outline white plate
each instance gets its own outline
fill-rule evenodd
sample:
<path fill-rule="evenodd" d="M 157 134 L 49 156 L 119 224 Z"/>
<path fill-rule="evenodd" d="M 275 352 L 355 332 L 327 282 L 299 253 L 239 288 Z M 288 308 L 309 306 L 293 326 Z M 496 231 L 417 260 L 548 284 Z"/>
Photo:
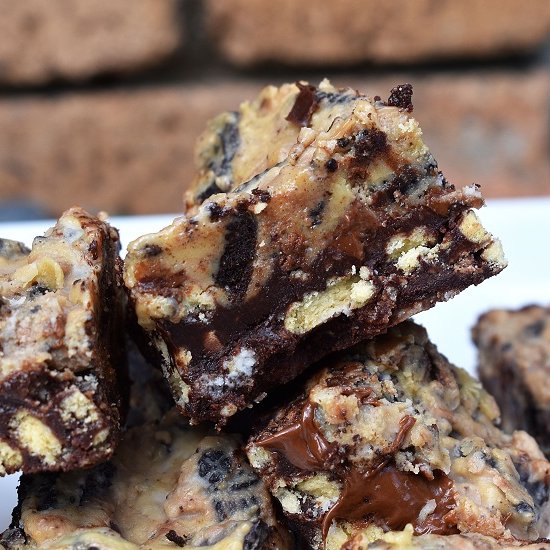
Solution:
<path fill-rule="evenodd" d="M 530 303 L 550 303 L 550 256 L 548 242 L 550 238 L 550 197 L 534 199 L 494 200 L 479 213 L 485 226 L 502 240 L 509 263 L 508 268 L 500 275 L 485 282 L 480 286 L 468 289 L 449 302 L 438 305 L 431 310 L 418 315 L 416 319 L 428 328 L 431 338 L 451 361 L 473 373 L 475 372 L 475 350 L 470 339 L 470 330 L 479 314 L 493 307 L 516 307 Z M 110 221 L 120 230 L 123 247 L 131 240 L 142 234 L 155 231 L 169 224 L 174 216 L 149 216 L 145 217 L 116 217 Z M 0 224 L 0 236 L 23 241 L 30 246 L 33 236 L 43 233 L 52 223 L 46 221 L 42 222 Z M 0 479 L 0 531 L 7 527 L 12 509 L 16 501 L 17 475 Z"/>

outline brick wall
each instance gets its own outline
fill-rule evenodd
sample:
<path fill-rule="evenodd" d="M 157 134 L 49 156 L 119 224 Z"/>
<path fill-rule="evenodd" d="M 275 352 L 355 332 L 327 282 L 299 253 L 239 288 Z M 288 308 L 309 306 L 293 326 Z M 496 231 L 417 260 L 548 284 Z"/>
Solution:
<path fill-rule="evenodd" d="M 550 194 L 550 86 L 549 57 L 550 3 L 546 0 L 414 0 L 373 1 L 253 0 L 62 0 L 13 2 L 0 0 L 0 177 L 0 198 L 4 205 L 29 200 L 46 213 L 55 214 L 73 203 L 115 214 L 178 211 L 183 190 L 193 175 L 193 145 L 208 118 L 255 95 L 264 84 L 305 79 L 316 82 L 328 75 L 337 85 L 351 85 L 371 95 L 386 96 L 393 85 L 406 81 L 414 84 L 414 106 L 426 138 L 448 179 L 458 184 L 480 182 L 487 197 Z"/>

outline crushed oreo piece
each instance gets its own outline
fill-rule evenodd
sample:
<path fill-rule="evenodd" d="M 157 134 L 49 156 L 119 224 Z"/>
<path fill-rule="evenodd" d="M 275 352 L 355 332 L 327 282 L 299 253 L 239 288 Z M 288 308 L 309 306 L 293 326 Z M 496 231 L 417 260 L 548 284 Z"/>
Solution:
<path fill-rule="evenodd" d="M 182 536 L 177 534 L 175 530 L 172 529 L 167 532 L 165 536 L 169 541 L 174 543 L 175 544 L 180 547 L 184 547 L 187 542 L 188 542 L 189 538 L 188 536 Z"/>
<path fill-rule="evenodd" d="M 216 449 L 218 450 L 210 450 L 205 452 L 198 461 L 199 471 L 199 476 L 206 479 L 210 484 L 218 483 L 227 476 L 231 469 L 231 459 L 222 450 Z"/>
<path fill-rule="evenodd" d="M 255 522 L 250 530 L 247 534 L 244 540 L 243 550 L 262 550 L 267 539 L 269 534 L 269 526 L 262 520 L 260 519 Z"/>

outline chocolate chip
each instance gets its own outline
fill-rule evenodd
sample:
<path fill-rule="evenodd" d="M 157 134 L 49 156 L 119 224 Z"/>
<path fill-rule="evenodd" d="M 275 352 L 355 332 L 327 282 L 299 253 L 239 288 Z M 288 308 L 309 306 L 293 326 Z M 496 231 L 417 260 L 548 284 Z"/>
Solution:
<path fill-rule="evenodd" d="M 338 163 L 335 159 L 331 158 L 325 163 L 326 170 L 330 172 L 334 172 L 336 171 L 338 167 Z"/>
<path fill-rule="evenodd" d="M 387 104 L 390 106 L 392 106 L 412 112 L 413 110 L 412 98 L 413 92 L 413 88 L 411 84 L 407 83 L 392 88 Z"/>
<path fill-rule="evenodd" d="M 252 194 L 260 199 L 261 202 L 268 203 L 271 199 L 271 195 L 267 190 L 263 190 L 259 189 L 256 188 L 251 191 Z"/>
<path fill-rule="evenodd" d="M 387 149 L 387 137 L 384 132 L 376 128 L 362 130 L 356 135 L 354 147 L 355 157 L 359 162 L 369 162 Z"/>
<path fill-rule="evenodd" d="M 350 144 L 351 142 L 350 138 L 346 137 L 341 138 L 337 139 L 337 146 L 342 149 L 343 149 L 347 148 Z"/>
<path fill-rule="evenodd" d="M 318 108 L 319 100 L 316 94 L 316 89 L 314 86 L 297 82 L 296 84 L 299 89 L 299 92 L 295 100 L 293 107 L 284 119 L 300 127 L 309 126 L 312 115 Z"/>
<path fill-rule="evenodd" d="M 177 546 L 182 547 L 188 542 L 189 538 L 189 536 L 181 536 L 177 534 L 175 530 L 172 529 L 167 532 L 165 536 L 169 541 L 175 543 Z"/>
<path fill-rule="evenodd" d="M 207 208 L 210 214 L 210 220 L 214 222 L 219 221 L 221 218 L 223 214 L 223 209 L 219 204 L 212 202 L 207 205 Z"/>

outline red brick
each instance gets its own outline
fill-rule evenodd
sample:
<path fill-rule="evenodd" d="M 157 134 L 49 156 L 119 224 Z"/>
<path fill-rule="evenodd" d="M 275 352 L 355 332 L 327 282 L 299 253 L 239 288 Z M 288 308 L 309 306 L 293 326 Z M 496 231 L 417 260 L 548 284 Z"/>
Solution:
<path fill-rule="evenodd" d="M 220 51 L 235 65 L 247 66 L 269 61 L 298 65 L 336 66 L 366 61 L 381 63 L 393 62 L 402 63 L 440 58 L 477 58 L 526 51 L 540 44 L 550 31 L 550 5 L 547 0 L 377 0 L 207 0 L 207 18 L 211 39 L 219 44 Z"/>
<path fill-rule="evenodd" d="M 222 110 L 233 109 L 243 100 L 254 97 L 262 86 L 257 81 L 233 82 L 222 81 L 216 84 L 128 90 L 110 92 L 61 95 L 55 98 L 0 99 L 0 195 L 3 199 L 32 198 L 57 213 L 75 203 L 90 209 L 104 209 L 112 213 L 178 212 L 182 207 L 182 192 L 194 176 L 193 149 L 195 141 L 208 119 Z M 420 78 L 408 75 L 366 80 L 342 76 L 334 80 L 337 85 L 351 85 L 369 94 L 387 97 L 391 86 L 408 80 L 414 84 L 414 112 L 424 131 L 424 137 L 449 180 L 458 185 L 479 182 L 488 197 L 550 194 L 550 127 L 550 74 L 539 72 L 522 73 L 475 73 L 463 76 L 444 75 Z"/>
<path fill-rule="evenodd" d="M 22 1 L 0 0 L 0 82 L 19 85 L 40 84 L 59 78 L 71 80 L 82 80 L 100 73 L 113 73 L 133 71 L 159 63 L 171 55 L 181 42 L 183 37 L 178 18 L 179 0 L 26 0 Z"/>

